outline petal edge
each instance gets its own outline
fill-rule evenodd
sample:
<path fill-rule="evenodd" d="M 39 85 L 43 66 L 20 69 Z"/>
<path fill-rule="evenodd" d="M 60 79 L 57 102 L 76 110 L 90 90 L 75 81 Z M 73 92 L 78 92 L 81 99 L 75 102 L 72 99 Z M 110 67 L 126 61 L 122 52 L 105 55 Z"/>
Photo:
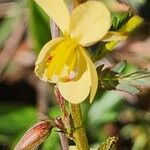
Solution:
<path fill-rule="evenodd" d="M 111 16 L 109 11 L 106 7 L 102 2 L 93 0 L 94 1 L 88 1 L 80 5 L 74 9 L 71 15 L 70 27 L 70 31 L 71 37 L 77 40 L 80 44 L 84 46 L 88 46 L 98 41 L 106 34 L 109 29 L 111 25 Z"/>
<path fill-rule="evenodd" d="M 70 22 L 70 15 L 68 10 L 67 7 L 63 1 L 64 0 L 35 0 L 35 1 L 49 16 L 52 20 L 56 23 L 63 33 L 66 33 L 68 30 Z"/>

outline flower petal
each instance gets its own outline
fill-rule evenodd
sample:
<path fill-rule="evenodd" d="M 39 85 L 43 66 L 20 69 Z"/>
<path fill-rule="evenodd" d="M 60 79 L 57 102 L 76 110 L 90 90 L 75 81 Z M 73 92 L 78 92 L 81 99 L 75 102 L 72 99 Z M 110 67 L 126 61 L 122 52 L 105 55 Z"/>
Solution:
<path fill-rule="evenodd" d="M 94 99 L 95 95 L 97 91 L 98 85 L 98 78 L 97 74 L 96 67 L 90 59 L 89 62 L 91 73 L 91 85 L 90 98 L 90 102 L 91 104 Z"/>
<path fill-rule="evenodd" d="M 45 81 L 49 80 L 47 78 L 47 77 L 44 76 L 44 73 L 46 68 L 45 61 L 48 56 L 50 51 L 59 43 L 65 39 L 61 37 L 61 38 L 54 39 L 45 44 L 41 51 L 40 52 L 37 59 L 35 63 L 35 70 L 34 70 L 36 75 L 42 80 Z"/>
<path fill-rule="evenodd" d="M 93 100 L 97 91 L 98 83 L 98 77 L 96 69 L 96 67 L 89 57 L 88 56 L 84 50 L 83 51 L 84 56 L 88 62 L 89 66 L 88 68 L 91 76 L 91 84 L 90 99 L 91 104 Z"/>
<path fill-rule="evenodd" d="M 35 71 L 36 73 L 42 80 L 52 82 L 50 83 L 55 83 L 59 81 L 60 80 L 62 80 L 67 79 L 71 71 L 73 71 L 74 67 L 76 63 L 76 55 L 77 51 L 75 49 L 77 45 L 71 39 L 59 38 L 58 38 L 47 43 L 43 48 L 40 53 L 36 63 Z"/>
<path fill-rule="evenodd" d="M 59 82 L 57 83 L 58 87 L 59 90 L 61 94 L 64 98 L 65 99 L 72 103 L 77 104 L 83 102 L 88 96 L 90 92 L 91 82 L 91 75 L 89 69 L 87 69 L 88 65 L 87 63 L 88 63 L 85 58 L 81 51 L 79 51 L 79 60 L 77 61 L 80 61 L 79 64 L 78 68 L 80 69 L 77 76 L 77 79 L 72 81 L 66 82 Z"/>
<path fill-rule="evenodd" d="M 65 82 L 58 82 L 58 89 L 59 89 L 61 94 L 64 98 L 65 99 L 72 103 L 77 104 L 82 102 L 86 99 L 90 92 L 90 83 L 88 82 L 89 80 L 89 73 L 90 72 L 86 71 L 79 80 L 75 81 Z"/>
<path fill-rule="evenodd" d="M 52 47 L 56 46 L 56 45 L 65 39 L 66 38 L 61 37 L 59 38 L 57 38 L 50 41 L 46 43 L 40 52 L 36 61 L 35 65 L 36 65 L 42 62 L 45 57 L 45 56 L 50 49 L 52 49 Z"/>
<path fill-rule="evenodd" d="M 106 34 L 109 29 L 111 25 L 111 16 L 109 11 L 106 7 L 102 2 L 96 1 L 92 0 L 94 1 L 89 1 L 80 5 L 74 9 L 71 15 L 70 30 L 70 36 L 78 41 L 81 45 L 86 46 L 90 45 L 100 40 Z"/>
<path fill-rule="evenodd" d="M 62 1 L 64 0 L 35 0 L 40 7 L 47 13 L 52 20 L 56 23 L 63 33 L 67 32 L 68 30 L 69 25 L 70 21 L 70 15 L 68 10 L 64 2 Z"/>

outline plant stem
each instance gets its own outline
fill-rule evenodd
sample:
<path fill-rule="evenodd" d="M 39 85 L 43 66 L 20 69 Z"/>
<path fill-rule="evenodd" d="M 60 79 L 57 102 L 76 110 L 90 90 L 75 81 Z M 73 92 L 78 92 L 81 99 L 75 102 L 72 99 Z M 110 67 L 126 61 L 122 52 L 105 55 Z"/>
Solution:
<path fill-rule="evenodd" d="M 81 109 L 79 103 L 78 105 L 76 104 L 70 104 L 71 113 L 74 125 L 75 130 L 73 134 L 76 146 L 78 150 L 89 150 L 89 147 L 87 138 L 84 127 L 83 126 L 82 116 Z"/>
<path fill-rule="evenodd" d="M 69 149 L 68 142 L 67 138 L 65 133 L 61 133 L 60 131 L 59 135 L 62 147 L 62 150 L 68 150 Z"/>

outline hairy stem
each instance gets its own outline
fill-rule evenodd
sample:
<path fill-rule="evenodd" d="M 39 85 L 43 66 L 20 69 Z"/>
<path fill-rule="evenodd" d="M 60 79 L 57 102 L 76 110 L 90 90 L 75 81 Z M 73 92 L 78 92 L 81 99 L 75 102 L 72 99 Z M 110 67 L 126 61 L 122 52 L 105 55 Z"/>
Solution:
<path fill-rule="evenodd" d="M 73 134 L 76 146 L 78 150 L 89 150 L 89 147 L 87 138 L 84 127 L 83 126 L 82 116 L 81 109 L 79 103 L 78 105 L 74 104 L 70 104 L 71 113 L 72 117 L 75 130 Z"/>

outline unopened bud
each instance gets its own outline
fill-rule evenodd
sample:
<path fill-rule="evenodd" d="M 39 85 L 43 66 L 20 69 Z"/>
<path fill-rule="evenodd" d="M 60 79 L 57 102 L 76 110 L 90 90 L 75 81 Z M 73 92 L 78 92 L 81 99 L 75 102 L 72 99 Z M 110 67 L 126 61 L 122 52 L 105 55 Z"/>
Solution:
<path fill-rule="evenodd" d="M 30 150 L 36 147 L 42 143 L 43 143 L 45 139 L 47 139 L 50 134 L 53 127 L 53 126 L 51 122 L 42 121 L 36 124 L 28 130 L 25 134 L 21 139 L 14 149 L 15 150 Z"/>

